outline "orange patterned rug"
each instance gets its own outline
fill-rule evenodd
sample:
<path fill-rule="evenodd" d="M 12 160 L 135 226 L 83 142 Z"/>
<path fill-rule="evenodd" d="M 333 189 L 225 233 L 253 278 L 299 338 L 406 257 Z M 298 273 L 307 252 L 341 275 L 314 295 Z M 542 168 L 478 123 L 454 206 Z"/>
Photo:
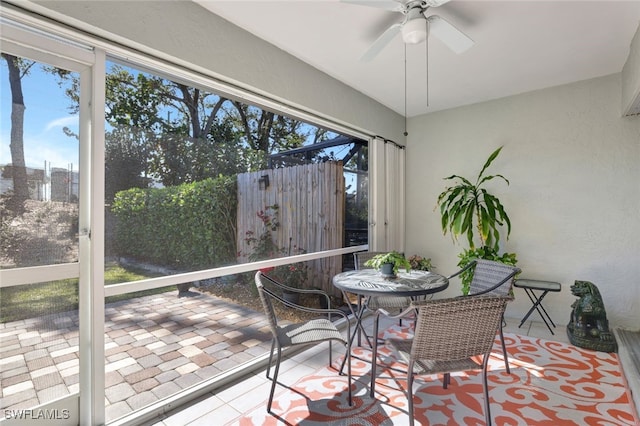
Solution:
<path fill-rule="evenodd" d="M 585 350 L 572 345 L 506 333 L 505 338 L 510 358 L 511 374 L 506 374 L 499 341 L 495 343 L 490 363 L 489 381 L 492 417 L 495 425 L 640 425 L 616 354 Z M 381 366 L 376 384 L 376 398 L 368 397 L 371 351 L 357 346 L 352 353 L 361 359 L 352 359 L 354 406 L 347 405 L 346 377 L 338 376 L 334 368 L 326 367 L 300 380 L 288 388 L 277 386 L 271 415 L 266 412 L 266 404 L 262 404 L 240 420 L 240 425 L 401 425 L 408 424 L 406 395 L 402 389 L 406 384 L 401 373 Z M 420 376 L 415 383 L 414 405 L 416 424 L 484 425 L 482 386 L 480 372 L 452 374 L 449 388 L 443 390 L 441 376 Z M 380 362 L 384 365 L 402 368 L 388 347 L 380 347 Z M 410 329 L 394 325 L 380 337 L 407 336 Z M 339 360 L 334 360 L 334 367 L 339 366 Z"/>

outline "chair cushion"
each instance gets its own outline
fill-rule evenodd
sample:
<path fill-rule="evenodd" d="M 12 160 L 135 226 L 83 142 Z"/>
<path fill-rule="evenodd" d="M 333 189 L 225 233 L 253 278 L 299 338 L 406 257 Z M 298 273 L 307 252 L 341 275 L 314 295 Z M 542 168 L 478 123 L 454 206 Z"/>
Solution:
<path fill-rule="evenodd" d="M 303 323 L 286 325 L 277 327 L 277 336 L 281 346 L 284 347 L 296 345 L 322 342 L 331 339 L 340 341 L 346 345 L 347 341 L 333 323 L 327 319 L 316 319 Z"/>

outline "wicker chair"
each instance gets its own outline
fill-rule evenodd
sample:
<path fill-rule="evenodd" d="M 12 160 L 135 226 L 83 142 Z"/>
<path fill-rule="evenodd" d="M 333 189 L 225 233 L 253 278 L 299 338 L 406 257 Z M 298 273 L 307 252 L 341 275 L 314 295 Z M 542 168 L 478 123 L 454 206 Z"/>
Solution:
<path fill-rule="evenodd" d="M 414 425 L 413 396 L 413 382 L 415 373 L 426 375 L 444 373 L 445 388 L 450 383 L 450 372 L 482 369 L 482 376 L 484 396 L 484 409 L 487 425 L 491 425 L 491 419 L 487 380 L 487 366 L 497 329 L 499 328 L 506 305 L 513 298 L 506 296 L 499 297 L 487 296 L 473 296 L 437 300 L 413 302 L 412 309 L 418 310 L 414 339 L 388 339 L 387 341 L 408 365 L 407 378 L 407 392 L 410 426 Z M 372 363 L 370 396 L 375 397 L 376 362 Z M 482 355 L 483 359 L 480 365 L 476 360 L 478 355 Z M 377 345 L 374 345 L 373 357 L 377 357 Z M 374 332 L 378 332 L 378 327 L 374 324 Z"/>
<path fill-rule="evenodd" d="M 258 271 L 255 276 L 255 282 L 261 302 L 265 311 L 273 338 L 266 373 L 267 378 L 271 379 L 272 383 L 267 407 L 267 411 L 270 413 L 281 360 L 281 353 L 283 348 L 301 345 L 316 344 L 329 341 L 329 364 L 332 365 L 332 341 L 336 340 L 346 346 L 346 354 L 339 371 L 341 375 L 345 362 L 347 366 L 348 403 L 352 406 L 352 399 L 350 349 L 350 342 L 348 338 L 344 337 L 331 320 L 331 315 L 338 315 L 343 317 L 347 326 L 347 336 L 350 336 L 350 325 L 347 315 L 342 311 L 330 308 L 330 297 L 321 290 L 303 289 L 292 288 L 278 282 Z M 273 305 L 274 300 L 290 308 L 306 312 L 311 312 L 326 315 L 328 317 L 315 319 L 300 323 L 288 324 L 279 324 Z M 275 289 L 301 293 L 316 294 L 326 297 L 327 309 L 310 308 L 287 301 L 278 294 Z M 274 349 L 277 349 L 275 366 L 273 378 L 270 377 L 270 369 L 273 359 Z M 267 283 L 268 287 L 263 284 Z"/>
<path fill-rule="evenodd" d="M 507 296 L 512 294 L 512 288 L 515 276 L 522 271 L 519 268 L 494 261 L 482 259 L 478 259 L 473 261 L 457 272 L 446 278 L 450 279 L 457 276 L 470 268 L 474 268 L 473 278 L 470 287 L 469 296 L 474 295 Z M 510 373 L 507 351 L 503 336 L 503 319 L 500 323 L 499 331 L 506 371 Z"/>

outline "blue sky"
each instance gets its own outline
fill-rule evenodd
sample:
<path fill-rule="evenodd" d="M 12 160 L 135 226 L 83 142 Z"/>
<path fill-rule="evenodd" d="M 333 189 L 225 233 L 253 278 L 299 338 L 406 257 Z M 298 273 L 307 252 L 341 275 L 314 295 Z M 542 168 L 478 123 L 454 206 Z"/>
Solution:
<path fill-rule="evenodd" d="M 45 73 L 39 65 L 35 65 L 28 76 L 23 77 L 22 82 L 25 108 L 24 129 L 24 140 L 25 162 L 28 167 L 43 168 L 45 161 L 50 162 L 52 167 L 67 168 L 69 164 L 73 164 L 73 169 L 78 170 L 78 140 L 64 134 L 63 127 L 69 127 L 74 133 L 78 133 L 78 117 L 71 114 L 68 108 L 70 101 L 65 97 L 63 88 L 59 87 L 55 77 Z M 0 64 L 0 166 L 11 162 L 10 148 L 11 114 L 11 93 L 9 84 L 7 62 L 3 59 Z"/>

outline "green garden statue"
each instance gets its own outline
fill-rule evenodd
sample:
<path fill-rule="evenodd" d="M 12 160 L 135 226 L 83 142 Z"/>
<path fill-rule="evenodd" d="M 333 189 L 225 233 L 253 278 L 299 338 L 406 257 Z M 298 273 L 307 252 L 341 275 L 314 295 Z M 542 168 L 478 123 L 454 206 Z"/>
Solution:
<path fill-rule="evenodd" d="M 598 289 L 593 283 L 586 281 L 580 281 L 576 280 L 574 285 L 571 286 L 571 293 L 578 298 L 571 306 L 572 310 L 570 321 L 567 327 L 567 332 L 570 342 L 576 346 L 588 349 L 605 352 L 617 352 L 617 346 L 614 335 L 610 332 L 603 301 Z"/>

